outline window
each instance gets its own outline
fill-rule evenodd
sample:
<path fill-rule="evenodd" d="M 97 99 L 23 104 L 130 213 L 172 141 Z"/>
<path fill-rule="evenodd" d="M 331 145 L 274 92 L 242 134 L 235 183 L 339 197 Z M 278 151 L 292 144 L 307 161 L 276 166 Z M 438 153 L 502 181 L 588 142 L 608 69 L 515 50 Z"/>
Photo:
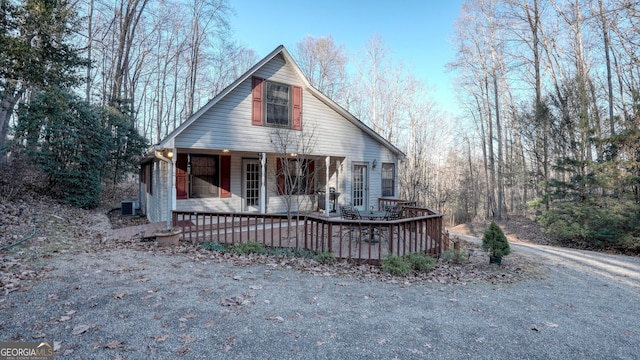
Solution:
<path fill-rule="evenodd" d="M 196 198 L 215 197 L 219 197 L 219 180 L 218 155 L 191 155 L 190 162 L 191 181 L 190 182 L 190 197 Z"/>
<path fill-rule="evenodd" d="M 146 185 L 146 192 L 152 195 L 152 168 L 153 162 L 149 162 L 151 163 L 146 163 L 141 167 L 141 171 L 140 175 L 143 183 Z"/>
<path fill-rule="evenodd" d="M 178 153 L 176 160 L 176 199 L 221 197 L 222 198 L 231 197 L 230 184 L 230 156 L 222 155 L 210 155 Z"/>
<path fill-rule="evenodd" d="M 381 168 L 382 184 L 382 197 L 387 197 L 385 196 L 391 197 L 395 195 L 394 191 L 395 189 L 395 165 L 392 163 L 383 163 Z"/>
<path fill-rule="evenodd" d="M 277 159 L 278 189 L 278 195 L 297 195 L 314 194 L 314 160 L 296 159 L 288 159 L 284 161 L 281 159 Z"/>
<path fill-rule="evenodd" d="M 287 127 L 290 123 L 290 86 L 270 82 L 266 82 L 266 92 L 265 103 L 266 123 L 272 125 L 284 126 Z"/>
<path fill-rule="evenodd" d="M 267 81 L 253 76 L 252 81 L 252 113 L 251 124 L 257 126 L 264 126 L 264 125 L 288 128 L 295 130 L 302 130 L 302 88 L 297 86 Z"/>

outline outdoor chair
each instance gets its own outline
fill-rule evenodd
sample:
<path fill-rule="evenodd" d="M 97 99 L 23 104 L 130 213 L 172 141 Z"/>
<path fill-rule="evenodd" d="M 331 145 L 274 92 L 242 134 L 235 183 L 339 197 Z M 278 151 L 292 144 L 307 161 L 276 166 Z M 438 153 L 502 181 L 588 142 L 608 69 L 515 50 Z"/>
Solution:
<path fill-rule="evenodd" d="M 391 221 L 401 219 L 401 216 L 398 210 L 398 206 L 396 205 L 391 205 L 386 207 L 386 213 L 385 220 Z M 402 239 L 402 235 L 399 233 L 398 229 L 395 225 L 393 228 L 393 234 L 388 235 L 392 239 L 394 234 L 398 236 L 399 239 Z"/>
<path fill-rule="evenodd" d="M 355 237 L 357 243 L 363 235 L 362 227 L 359 222 L 362 218 L 357 208 L 349 205 L 345 205 L 340 207 L 340 211 L 342 219 L 349 220 L 357 220 L 359 224 L 350 224 L 346 227 L 347 231 L 341 234 L 341 238 L 348 234 L 351 238 L 354 232 L 359 233 Z"/>
<path fill-rule="evenodd" d="M 400 215 L 397 206 L 387 206 L 385 220 L 395 220 L 400 219 Z"/>

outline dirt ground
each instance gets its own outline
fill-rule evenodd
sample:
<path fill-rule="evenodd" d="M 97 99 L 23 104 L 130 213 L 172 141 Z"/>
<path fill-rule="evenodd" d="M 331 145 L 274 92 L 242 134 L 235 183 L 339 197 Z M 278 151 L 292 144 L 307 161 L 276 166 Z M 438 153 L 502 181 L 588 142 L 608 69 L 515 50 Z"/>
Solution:
<path fill-rule="evenodd" d="M 56 358 L 75 359 L 137 359 L 141 358 L 184 359 L 405 359 L 496 358 L 496 348 L 500 358 L 608 358 L 633 359 L 637 354 L 638 314 L 640 310 L 636 290 L 607 279 L 585 276 L 584 270 L 567 267 L 565 258 L 556 264 L 533 263 L 524 252 L 516 251 L 503 260 L 503 266 L 488 265 L 488 258 L 473 243 L 465 243 L 462 250 L 471 255 L 463 263 L 440 258 L 434 272 L 398 277 L 387 275 L 377 267 L 340 262 L 327 266 L 310 259 L 212 252 L 186 243 L 172 248 L 158 248 L 151 242 L 106 240 L 112 225 L 105 211 L 79 211 L 50 204 L 39 209 L 35 236 L 0 254 L 2 290 L 0 294 L 0 339 L 12 341 L 53 341 Z M 470 225 L 467 231 L 481 231 L 482 225 Z M 119 219 L 120 225 L 139 219 Z"/>
<path fill-rule="evenodd" d="M 181 254 L 197 260 L 204 258 L 246 264 L 266 264 L 275 260 L 268 256 L 252 256 L 211 252 L 196 245 L 184 244 L 168 249 L 159 249 L 152 242 L 129 241 L 116 242 L 106 240 L 111 229 L 147 222 L 143 217 L 121 217 L 118 211 L 109 207 L 88 211 L 59 204 L 52 200 L 44 197 L 27 199 L 0 204 L 0 246 L 5 247 L 0 253 L 0 298 L 16 291 L 28 291 L 32 286 L 30 282 L 44 278 L 52 270 L 49 259 L 62 255 L 84 253 L 93 253 L 118 249 L 129 249 L 139 251 L 143 254 Z M 513 282 L 531 275 L 535 270 L 525 257 L 511 256 L 502 267 L 491 266 L 477 244 L 463 243 L 462 251 L 456 259 L 442 257 L 438 259 L 436 268 L 428 273 L 415 273 L 399 279 L 382 272 L 379 267 L 341 262 L 330 265 L 320 264 L 311 259 L 282 258 L 276 260 L 285 266 L 304 272 L 312 271 L 358 279 L 373 279 L 384 282 L 403 282 L 466 283 L 484 281 L 495 283 L 504 282 Z M 468 229 L 469 234 L 483 231 L 480 226 L 476 229 L 474 225 Z"/>

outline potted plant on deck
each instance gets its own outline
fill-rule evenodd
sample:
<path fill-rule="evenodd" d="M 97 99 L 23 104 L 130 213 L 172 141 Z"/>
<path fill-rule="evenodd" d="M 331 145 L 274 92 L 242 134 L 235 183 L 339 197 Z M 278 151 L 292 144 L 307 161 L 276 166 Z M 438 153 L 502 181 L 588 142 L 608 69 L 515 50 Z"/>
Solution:
<path fill-rule="evenodd" d="M 507 239 L 504 233 L 500 227 L 493 221 L 485 231 L 482 240 L 482 249 L 490 253 L 490 263 L 494 263 L 500 265 L 502 257 L 508 255 L 510 252 L 510 247 Z"/>
<path fill-rule="evenodd" d="M 178 245 L 180 237 L 182 233 L 182 229 L 179 227 L 170 227 L 172 228 L 159 229 L 154 232 L 154 234 L 156 241 L 158 247 L 164 247 L 174 245 Z"/>

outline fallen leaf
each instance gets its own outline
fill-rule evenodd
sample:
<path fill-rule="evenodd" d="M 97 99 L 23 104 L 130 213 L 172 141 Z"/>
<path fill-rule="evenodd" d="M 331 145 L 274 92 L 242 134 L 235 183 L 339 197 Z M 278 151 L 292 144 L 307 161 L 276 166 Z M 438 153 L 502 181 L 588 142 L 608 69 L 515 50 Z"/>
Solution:
<path fill-rule="evenodd" d="M 162 336 L 158 336 L 156 335 L 151 337 L 156 341 L 156 342 L 161 343 L 165 341 L 169 336 L 169 334 L 166 334 Z"/>
<path fill-rule="evenodd" d="M 33 335 L 32 336 L 33 339 L 38 339 L 46 337 L 46 334 L 42 333 L 39 334 Z"/>
<path fill-rule="evenodd" d="M 126 293 L 118 293 L 120 294 L 115 294 L 113 297 L 116 299 L 123 299 L 126 295 Z"/>
<path fill-rule="evenodd" d="M 58 341 L 54 341 L 54 352 L 56 352 L 60 350 L 62 343 L 63 342 Z"/>
<path fill-rule="evenodd" d="M 223 349 L 228 352 L 235 344 L 235 340 L 236 336 L 235 334 L 232 334 L 228 336 L 223 344 Z"/>
<path fill-rule="evenodd" d="M 559 326 L 560 325 L 550 322 L 543 322 L 544 325 L 548 327 L 554 328 Z"/>
<path fill-rule="evenodd" d="M 264 318 L 267 320 L 280 322 L 284 322 L 285 321 L 283 317 L 279 316 L 268 316 Z"/>
<path fill-rule="evenodd" d="M 121 348 L 124 346 L 122 341 L 113 341 L 108 343 L 103 347 L 110 349 L 114 349 Z"/>
<path fill-rule="evenodd" d="M 538 332 L 540 331 L 538 327 L 534 325 L 531 329 L 532 330 Z"/>
<path fill-rule="evenodd" d="M 70 310 L 65 313 L 67 314 L 65 315 L 70 316 L 76 313 L 76 310 Z"/>
<path fill-rule="evenodd" d="M 69 316 L 61 316 L 59 320 L 61 322 L 67 321 L 71 319 L 71 317 Z"/>
<path fill-rule="evenodd" d="M 190 349 L 186 347 L 183 347 L 177 350 L 177 355 L 180 356 L 181 356 L 187 353 Z"/>
<path fill-rule="evenodd" d="M 88 325 L 79 325 L 75 327 L 74 327 L 72 331 L 72 334 L 75 335 L 81 334 L 85 332 L 90 329 L 90 326 Z"/>
<path fill-rule="evenodd" d="M 192 343 L 196 341 L 197 340 L 188 334 L 184 334 L 180 336 L 180 341 L 186 343 Z"/>

